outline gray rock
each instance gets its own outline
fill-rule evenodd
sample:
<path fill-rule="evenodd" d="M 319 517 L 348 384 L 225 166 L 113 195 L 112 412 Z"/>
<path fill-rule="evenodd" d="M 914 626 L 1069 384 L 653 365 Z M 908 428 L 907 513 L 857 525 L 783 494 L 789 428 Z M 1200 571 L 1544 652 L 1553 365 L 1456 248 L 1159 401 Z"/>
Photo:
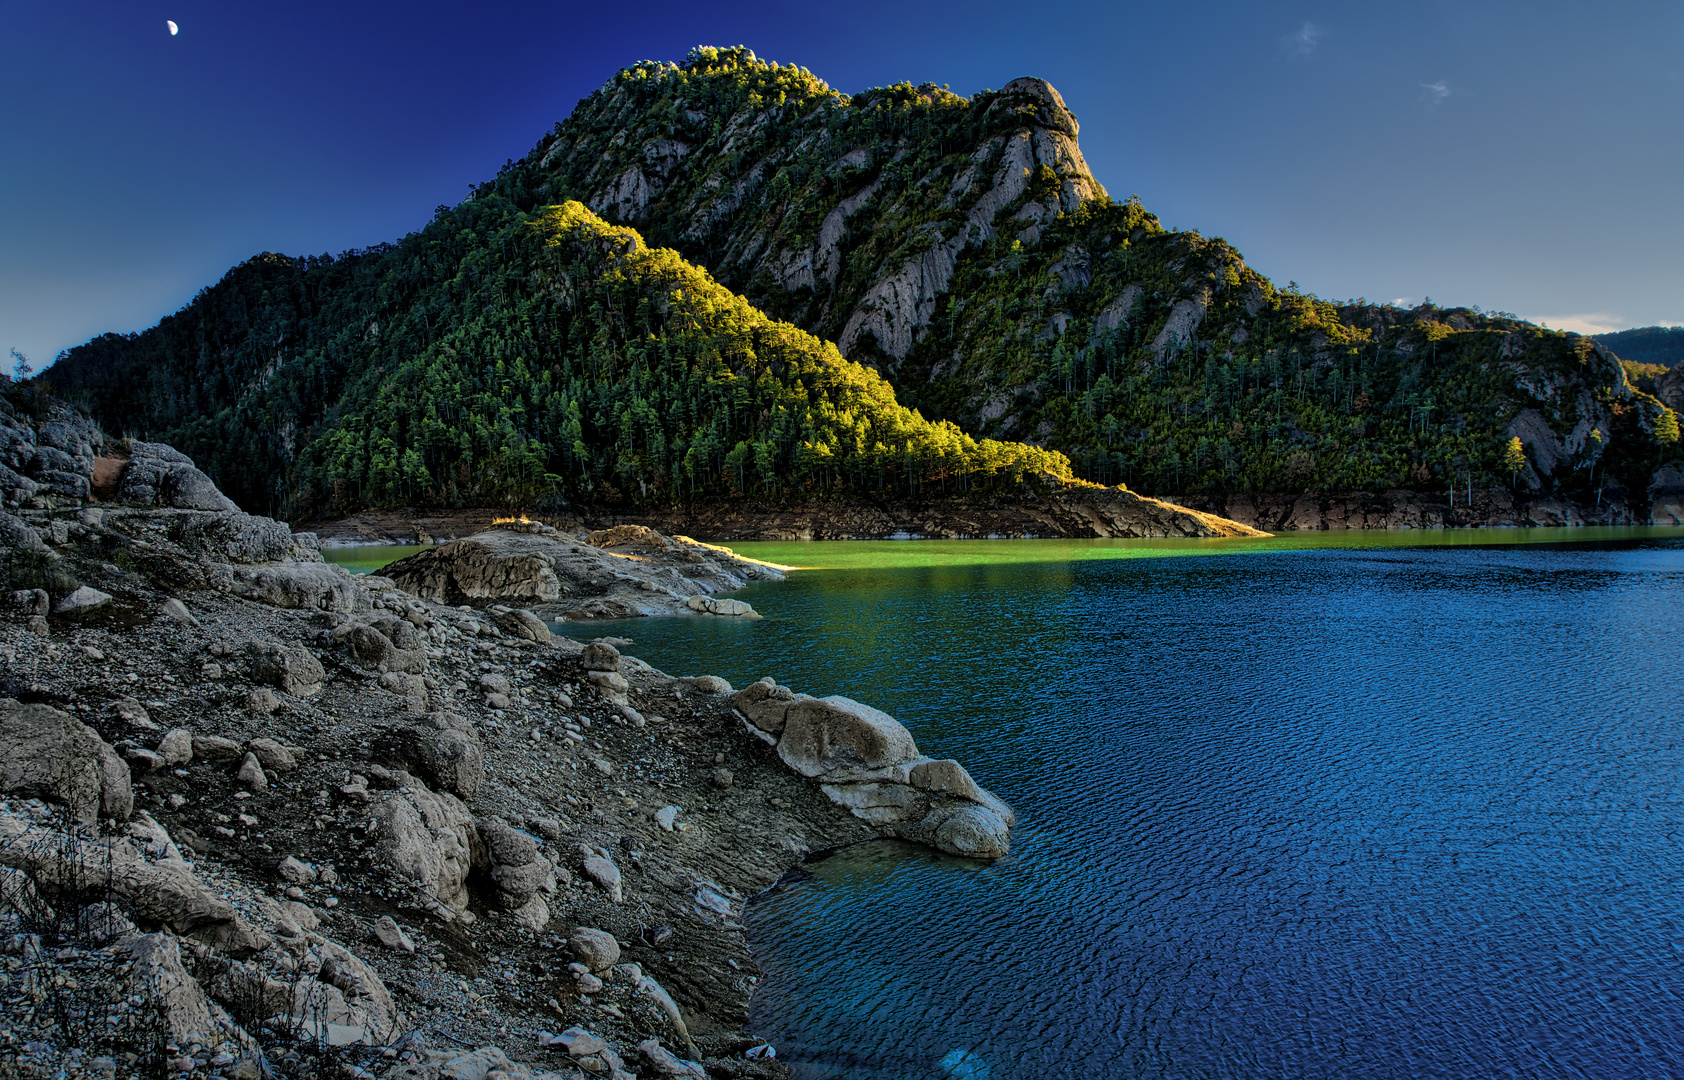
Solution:
<path fill-rule="evenodd" d="M 490 876 L 497 887 L 499 904 L 507 910 L 517 910 L 525 905 L 539 892 L 555 892 L 555 878 L 548 862 L 541 858 L 529 863 L 517 866 L 499 865 L 493 867 Z"/>
<path fill-rule="evenodd" d="M 925 761 L 915 765 L 908 771 L 911 786 L 924 791 L 950 795 L 976 803 L 985 803 L 984 792 L 959 762 L 950 759 Z"/>
<path fill-rule="evenodd" d="M 797 697 L 789 688 L 776 685 L 769 676 L 733 694 L 732 703 L 752 725 L 769 735 L 778 736 L 783 732 L 787 712 Z"/>
<path fill-rule="evenodd" d="M 63 616 L 74 617 L 88 613 L 112 602 L 113 596 L 83 584 L 61 599 L 53 608 L 54 613 Z"/>
<path fill-rule="evenodd" d="M 268 687 L 258 687 L 249 692 L 245 697 L 244 704 L 247 709 L 260 714 L 267 715 L 274 713 L 280 706 L 280 702 Z"/>
<path fill-rule="evenodd" d="M 191 762 L 193 755 L 193 735 L 187 728 L 175 728 L 166 733 L 159 743 L 157 749 L 165 764 L 171 767 L 179 766 Z"/>
<path fill-rule="evenodd" d="M 275 869 L 281 878 L 293 884 L 301 885 L 314 883 L 317 879 L 317 872 L 313 867 L 300 861 L 295 857 L 289 855 L 282 859 Z"/>
<path fill-rule="evenodd" d="M 553 636 L 545 622 L 528 609 L 512 609 L 504 607 L 492 607 L 489 612 L 497 625 L 513 636 L 542 644 L 551 641 Z"/>
<path fill-rule="evenodd" d="M 526 929 L 536 932 L 545 929 L 551 918 L 551 911 L 543 897 L 534 895 L 530 900 L 510 913 L 515 922 Z"/>
<path fill-rule="evenodd" d="M 629 688 L 629 684 L 625 677 L 617 671 L 587 670 L 585 674 L 588 681 L 599 687 L 618 694 L 624 694 Z"/>
<path fill-rule="evenodd" d="M 198 981 L 191 976 L 183 962 L 178 940 L 166 932 L 134 936 L 121 943 L 132 965 L 122 977 L 126 993 L 140 995 L 161 1013 L 164 1038 L 182 1045 L 207 1039 L 217 1030 L 211 1005 Z"/>
<path fill-rule="evenodd" d="M 593 972 L 607 971 L 620 961 L 621 949 L 613 935 L 599 929 L 588 927 L 578 927 L 568 934 L 568 949 L 571 955 Z"/>
<path fill-rule="evenodd" d="M 332 639 L 344 647 L 359 665 L 370 670 L 397 671 L 419 674 L 427 670 L 426 636 L 408 620 L 386 613 L 373 613 L 333 630 Z"/>
<path fill-rule="evenodd" d="M 142 772 L 153 772 L 157 771 L 165 766 L 165 759 L 155 751 L 134 747 L 124 751 L 124 756 L 132 767 Z"/>
<path fill-rule="evenodd" d="M 497 673 L 483 673 L 477 681 L 481 692 L 488 694 L 502 694 L 507 695 L 510 691 L 511 687 L 509 679 L 504 675 Z"/>
<path fill-rule="evenodd" d="M 243 598 L 286 609 L 353 612 L 358 608 L 359 586 L 346 570 L 333 565 L 310 562 L 308 563 L 232 567 L 228 587 L 230 591 Z"/>
<path fill-rule="evenodd" d="M 195 757 L 206 760 L 226 760 L 240 757 L 242 753 L 242 745 L 234 740 L 218 736 L 193 735 L 193 752 Z"/>
<path fill-rule="evenodd" d="M 470 732 L 449 729 L 438 732 L 424 742 L 422 766 L 436 788 L 453 793 L 465 799 L 471 799 L 478 793 L 484 777 L 483 751 L 477 737 Z"/>
<path fill-rule="evenodd" d="M 691 1077 L 700 1080 L 707 1080 L 708 1075 L 700 1063 L 678 1058 L 663 1047 L 658 1040 L 651 1038 L 638 1043 L 638 1050 L 657 1075 L 673 1077 Z"/>
<path fill-rule="evenodd" d="M 281 772 L 288 772 L 297 768 L 297 758 L 291 750 L 270 738 L 256 738 L 246 742 L 246 748 L 266 771 Z"/>
<path fill-rule="evenodd" d="M 406 791 L 386 796 L 372 807 L 377 852 L 398 882 L 408 884 L 423 896 L 432 898 L 441 906 L 432 913 L 448 920 L 467 910 L 468 898 L 466 884 L 472 865 L 476 837 L 473 818 L 454 795 L 429 790 L 419 780 L 409 779 Z"/>
<path fill-rule="evenodd" d="M 41 704 L 23 704 L 11 698 L 0 698 L 0 791 L 22 798 L 38 797 L 66 804 L 80 821 L 91 823 L 101 817 L 126 820 L 134 810 L 129 768 L 122 758 L 91 728 L 63 712 Z"/>
<path fill-rule="evenodd" d="M 783 761 L 802 775 L 814 778 L 837 769 L 876 769 L 902 764 L 919 756 L 911 733 L 894 718 L 876 709 L 841 696 L 795 702 L 787 711 L 784 732 L 776 750 Z"/>
<path fill-rule="evenodd" d="M 26 615 L 37 615 L 44 616 L 49 613 L 51 603 L 49 595 L 44 589 L 16 590 L 12 595 L 14 604 L 23 610 Z"/>
<path fill-rule="evenodd" d="M 879 825 L 893 824 L 923 815 L 927 802 L 916 789 L 897 783 L 862 783 L 858 784 L 823 784 L 822 789 L 831 801 L 850 810 L 854 816 Z"/>
<path fill-rule="evenodd" d="M 248 648 L 251 667 L 254 680 L 268 684 L 295 696 L 308 696 L 320 691 L 325 672 L 316 657 L 303 648 L 271 642 L 252 642 Z"/>
<path fill-rule="evenodd" d="M 179 599 L 169 598 L 163 604 L 161 610 L 165 617 L 180 625 L 189 626 L 198 626 L 199 622 Z"/>
<path fill-rule="evenodd" d="M 191 459 L 166 445 L 136 441 L 130 444 L 130 459 L 119 482 L 118 501 L 143 506 L 159 506 L 202 511 L 238 511 L 237 505 L 219 491 L 209 477 L 195 467 Z"/>
<path fill-rule="evenodd" d="M 581 663 L 586 671 L 618 672 L 620 668 L 621 655 L 614 646 L 605 642 L 593 642 L 586 645 L 581 656 Z"/>
<path fill-rule="evenodd" d="M 242 784 L 252 791 L 267 791 L 268 781 L 259 761 L 255 754 L 248 752 L 236 774 L 236 779 Z"/>
<path fill-rule="evenodd" d="M 376 920 L 373 926 L 373 932 L 381 944 L 390 949 L 406 953 L 415 953 L 415 946 L 409 935 L 387 914 Z"/>
<path fill-rule="evenodd" d="M 42 638 L 50 637 L 50 627 L 45 616 L 37 615 L 28 616 L 26 627 L 29 633 Z"/>
<path fill-rule="evenodd" d="M 728 681 L 718 676 L 704 675 L 691 680 L 693 686 L 698 692 L 714 695 L 729 694 L 733 692 L 733 687 Z"/>
<path fill-rule="evenodd" d="M 495 818 L 483 818 L 475 822 L 479 837 L 486 847 L 490 861 L 494 864 L 521 866 L 538 861 L 538 845 L 533 837 Z"/>
<path fill-rule="evenodd" d="M 760 617 L 750 604 L 741 600 L 700 595 L 688 597 L 686 605 L 691 611 L 715 615 L 754 618 Z"/>
<path fill-rule="evenodd" d="M 999 859 L 1010 852 L 1009 824 L 995 811 L 987 807 L 971 804 L 935 808 L 919 822 L 904 824 L 898 828 L 902 836 L 953 854 L 982 859 Z"/>
<path fill-rule="evenodd" d="M 609 860 L 600 856 L 590 856 L 583 860 L 582 868 L 585 875 L 598 884 L 609 896 L 614 903 L 623 903 L 622 877 L 617 867 Z"/>

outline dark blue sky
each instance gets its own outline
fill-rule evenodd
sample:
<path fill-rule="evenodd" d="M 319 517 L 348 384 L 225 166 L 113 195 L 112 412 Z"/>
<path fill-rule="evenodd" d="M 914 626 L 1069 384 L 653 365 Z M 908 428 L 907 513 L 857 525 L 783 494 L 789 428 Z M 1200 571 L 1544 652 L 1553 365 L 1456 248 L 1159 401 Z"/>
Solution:
<path fill-rule="evenodd" d="M 263 250 L 315 254 L 400 237 L 522 152 L 615 70 L 639 59 L 681 59 L 691 44 L 746 44 L 764 57 L 802 64 L 846 92 L 910 78 L 968 93 L 1029 73 L 1052 80 L 1078 115 L 1089 165 L 1115 197 L 1136 193 L 1169 224 L 1227 237 L 1263 272 L 1326 296 L 1479 304 L 1578 329 L 1684 322 L 1684 212 L 1684 5 L 1676 3 L 1170 4 L 826 3 L 427 3 L 0 0 L 0 350 L 16 346 L 40 363 L 101 331 L 141 329 L 182 305 L 235 262 Z"/>

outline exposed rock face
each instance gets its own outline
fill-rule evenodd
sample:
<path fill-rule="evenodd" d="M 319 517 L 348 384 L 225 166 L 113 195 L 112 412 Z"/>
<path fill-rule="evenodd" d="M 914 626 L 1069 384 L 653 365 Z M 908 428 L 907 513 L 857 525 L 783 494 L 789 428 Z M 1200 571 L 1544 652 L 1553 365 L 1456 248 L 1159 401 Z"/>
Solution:
<path fill-rule="evenodd" d="M 1046 493 L 1027 488 L 1015 493 L 968 499 L 956 498 L 874 504 L 802 504 L 788 508 L 717 505 L 682 510 L 650 512 L 637 520 L 665 530 L 687 529 L 705 535 L 744 540 L 808 540 L 900 538 L 1113 537 L 1126 538 L 1262 536 L 1257 528 L 1213 513 L 1139 495 L 1122 486 L 1108 487 L 1080 484 L 1054 484 Z"/>
<path fill-rule="evenodd" d="M 784 575 L 777 569 L 683 537 L 668 537 L 642 526 L 625 526 L 599 531 L 580 541 L 547 526 L 530 526 L 526 532 L 502 528 L 445 544 L 389 565 L 383 572 L 402 588 L 418 596 L 441 603 L 496 600 L 522 603 L 524 609 L 493 609 L 493 618 L 519 636 L 538 641 L 549 632 L 542 620 L 609 618 L 686 612 L 689 598 L 739 588 L 753 579 L 778 580 Z"/>
<path fill-rule="evenodd" d="M 1658 525 L 1684 525 L 1684 465 L 1674 462 L 1663 466 L 1654 473 L 1648 492 L 1650 503 L 1650 523 Z"/>
<path fill-rule="evenodd" d="M 23 704 L 11 698 L 0 698 L 0 790 L 12 795 L 44 798 L 66 805 L 77 819 L 90 823 L 101 817 L 127 819 L 133 808 L 129 768 L 117 752 L 91 728 L 59 710 L 40 704 Z"/>
<path fill-rule="evenodd" d="M 920 754 L 910 732 L 893 717 L 840 695 L 818 699 L 796 693 L 768 678 L 737 692 L 731 701 L 754 734 L 776 747 L 779 758 L 794 771 L 819 782 L 825 795 L 857 817 L 898 836 L 956 854 L 992 860 L 1008 854 L 1015 813 L 1002 801 L 976 784 L 962 765 L 952 760 L 933 760 Z"/>
<path fill-rule="evenodd" d="M 1470 507 L 1467 489 L 1456 490 L 1453 503 L 1448 492 L 1431 494 L 1401 490 L 1332 494 L 1312 492 L 1296 495 L 1261 496 L 1241 495 L 1171 495 L 1166 497 L 1271 533 L 1336 529 L 1380 529 L 1554 527 L 1594 525 L 1684 524 L 1684 471 L 1665 465 L 1653 477 L 1646 501 L 1610 486 L 1600 506 L 1531 493 L 1515 495 L 1505 488 L 1474 489 Z"/>
<path fill-rule="evenodd" d="M 15 414 L 7 403 L 0 402 L 0 503 L 13 507 L 41 498 L 83 499 L 89 496 L 95 458 L 106 440 L 90 418 L 62 406 L 52 407 L 44 420 L 36 421 Z"/>

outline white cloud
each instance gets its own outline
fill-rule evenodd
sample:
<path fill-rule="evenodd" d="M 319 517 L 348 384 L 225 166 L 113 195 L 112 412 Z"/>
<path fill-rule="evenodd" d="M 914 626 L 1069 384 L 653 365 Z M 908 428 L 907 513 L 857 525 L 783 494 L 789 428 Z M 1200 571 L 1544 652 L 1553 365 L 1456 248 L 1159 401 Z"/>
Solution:
<path fill-rule="evenodd" d="M 1436 108 L 1455 93 L 1445 79 L 1430 83 L 1421 83 L 1420 86 L 1423 92 L 1423 99 L 1427 104 L 1429 108 Z"/>
<path fill-rule="evenodd" d="M 1620 316 L 1607 313 L 1588 313 L 1542 316 L 1529 316 L 1530 321 L 1554 329 L 1570 331 L 1586 335 L 1605 333 L 1628 328 L 1628 322 Z"/>
<path fill-rule="evenodd" d="M 1328 28 L 1306 20 L 1300 28 L 1280 38 L 1280 46 L 1290 57 L 1299 58 L 1309 56 L 1328 33 Z"/>

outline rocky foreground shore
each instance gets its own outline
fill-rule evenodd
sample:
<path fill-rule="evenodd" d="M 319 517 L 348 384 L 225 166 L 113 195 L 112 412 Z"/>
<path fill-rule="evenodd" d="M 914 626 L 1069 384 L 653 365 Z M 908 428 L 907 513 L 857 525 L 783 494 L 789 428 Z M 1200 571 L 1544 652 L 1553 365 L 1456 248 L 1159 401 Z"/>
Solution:
<path fill-rule="evenodd" d="M 0 894 L 0 1074 L 22 1076 L 388 1077 L 392 1080 L 787 1076 L 788 1069 L 741 1029 L 758 976 L 743 933 L 744 905 L 806 857 L 852 842 L 894 836 L 983 860 L 1008 853 L 1013 812 L 953 762 L 925 758 L 904 725 L 860 702 L 803 695 L 768 679 L 739 690 L 712 676 L 671 677 L 602 642 L 560 638 L 525 605 L 442 602 L 323 563 L 314 537 L 231 508 L 188 460 L 165 447 L 111 443 L 62 414 L 43 421 L 4 417 L 7 508 L 0 517 Z M 658 538 L 690 566 L 683 541 Z"/>

